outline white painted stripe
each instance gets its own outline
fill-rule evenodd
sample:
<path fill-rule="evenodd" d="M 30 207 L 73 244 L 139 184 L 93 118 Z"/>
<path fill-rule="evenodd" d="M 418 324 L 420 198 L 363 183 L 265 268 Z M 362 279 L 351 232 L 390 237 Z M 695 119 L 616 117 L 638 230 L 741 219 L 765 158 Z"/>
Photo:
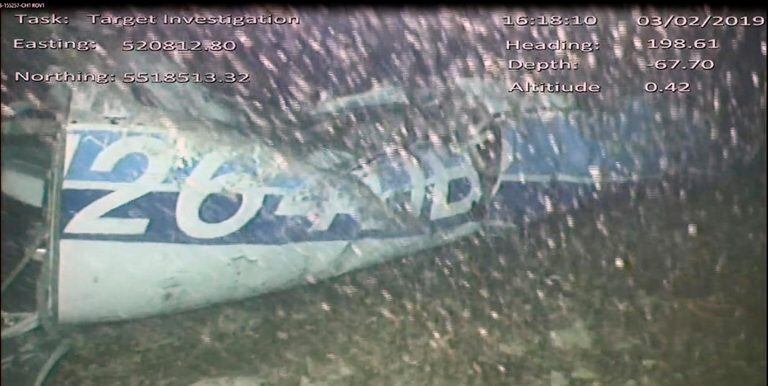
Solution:
<path fill-rule="evenodd" d="M 560 182 L 578 183 L 583 184 L 593 184 L 602 181 L 595 181 L 595 179 L 590 176 L 582 176 L 559 173 L 556 176 L 556 180 Z"/>
<path fill-rule="evenodd" d="M 98 181 L 74 180 L 65 180 L 62 184 L 63 189 L 78 190 L 102 190 L 115 191 L 126 188 L 136 188 L 137 182 L 120 182 Z M 178 183 L 141 183 L 141 187 L 148 192 L 178 192 L 185 186 L 183 181 Z M 296 189 L 267 186 L 261 186 L 253 189 L 261 194 L 282 195 L 288 195 Z"/>
<path fill-rule="evenodd" d="M 443 233 L 384 239 L 369 238 L 351 241 L 318 241 L 276 245 L 237 244 L 233 245 L 203 245 L 64 239 L 60 241 L 57 303 L 59 322 L 72 323 L 128 319 L 200 307 L 224 301 L 236 300 L 286 287 L 305 283 L 309 279 L 320 280 L 420 250 L 437 246 L 478 231 L 481 227 L 477 222 L 470 222 Z"/>
<path fill-rule="evenodd" d="M 103 123 L 72 123 L 66 126 L 66 131 L 71 132 L 106 131 L 128 133 L 159 134 L 163 134 L 167 135 L 169 133 L 168 129 L 164 129 L 159 127 L 131 124 L 132 125 L 115 125 Z"/>
<path fill-rule="evenodd" d="M 521 183 L 530 182 L 549 182 L 553 180 L 553 175 L 545 174 L 516 174 L 514 175 L 501 175 L 499 178 L 500 181 L 523 182 Z"/>
<path fill-rule="evenodd" d="M 98 181 L 74 180 L 65 180 L 62 185 L 63 189 L 82 190 L 102 190 L 115 191 L 129 187 L 136 187 L 138 183 L 132 182 L 120 182 Z M 157 192 L 177 192 L 180 190 L 178 184 L 172 184 L 144 183 L 140 185 L 148 191 Z"/>
<path fill-rule="evenodd" d="M 557 173 L 552 175 L 548 174 L 526 174 L 504 175 L 500 176 L 500 181 L 521 182 L 548 182 L 552 181 L 585 184 L 592 184 L 599 183 L 590 176 L 583 176 L 561 173 Z M 600 182 L 624 182 L 631 181 L 631 178 L 602 178 Z"/>

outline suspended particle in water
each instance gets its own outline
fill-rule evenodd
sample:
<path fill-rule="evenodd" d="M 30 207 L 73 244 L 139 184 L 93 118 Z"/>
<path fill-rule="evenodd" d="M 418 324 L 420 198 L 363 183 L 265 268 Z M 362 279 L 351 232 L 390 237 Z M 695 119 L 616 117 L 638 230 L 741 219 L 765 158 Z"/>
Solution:
<path fill-rule="evenodd" d="M 697 228 L 697 224 L 695 224 L 691 223 L 693 224 L 688 224 L 688 234 L 693 237 L 695 237 L 696 236 L 698 232 Z"/>

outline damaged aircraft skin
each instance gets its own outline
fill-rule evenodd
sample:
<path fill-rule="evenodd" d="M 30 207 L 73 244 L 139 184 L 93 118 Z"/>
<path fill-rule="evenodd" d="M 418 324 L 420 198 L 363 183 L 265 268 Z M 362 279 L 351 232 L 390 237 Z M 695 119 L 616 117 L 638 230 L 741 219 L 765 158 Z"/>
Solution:
<path fill-rule="evenodd" d="M 295 138 L 281 142 L 243 134 L 238 128 L 248 121 L 247 112 L 217 100 L 195 85 L 147 85 L 127 91 L 111 85 L 60 90 L 52 97 L 70 105 L 52 162 L 52 174 L 31 174 L 3 160 L 3 193 L 13 197 L 26 196 L 14 181 L 39 181 L 27 185 L 39 191 L 42 182 L 48 191 L 27 204 L 43 206 L 50 215 L 51 235 L 41 282 L 40 317 L 55 323 L 81 323 L 123 320 L 181 311 L 244 298 L 295 285 L 320 280 L 492 229 L 505 231 L 553 212 L 573 211 L 607 184 L 625 184 L 664 173 L 656 153 L 632 154 L 630 145 L 616 149 L 589 137 L 591 127 L 598 124 L 582 113 L 570 98 L 556 95 L 519 97 L 508 93 L 498 81 L 474 79 L 456 79 L 449 94 L 432 90 L 411 90 L 384 85 L 363 93 L 321 100 L 296 119 Z M 626 134 L 627 142 L 642 137 L 633 124 L 650 119 L 642 102 L 628 101 L 613 131 Z M 372 146 L 343 146 L 359 140 Z"/>

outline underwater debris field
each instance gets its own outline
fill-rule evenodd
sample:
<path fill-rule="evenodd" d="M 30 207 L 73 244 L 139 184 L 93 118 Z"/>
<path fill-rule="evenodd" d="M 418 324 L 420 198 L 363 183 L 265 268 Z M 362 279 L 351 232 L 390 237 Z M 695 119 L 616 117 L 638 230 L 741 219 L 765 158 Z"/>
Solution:
<path fill-rule="evenodd" d="M 73 346 L 61 360 L 50 384 L 73 385 L 184 385 L 488 385 L 495 384 L 600 385 L 761 384 L 765 378 L 765 262 L 766 183 L 760 176 L 746 175 L 722 181 L 676 182 L 640 190 L 636 200 L 601 200 L 601 205 L 572 214 L 554 215 L 521 231 L 477 236 L 333 279 L 244 301 L 174 315 L 130 322 L 87 326 L 65 332 Z"/>
<path fill-rule="evenodd" d="M 2 126 L 3 144 L 2 249 L 2 382 L 13 385 L 621 385 L 766 385 L 766 32 L 764 10 L 692 8 L 672 10 L 584 7 L 572 26 L 562 24 L 561 10 L 482 8 L 191 8 L 129 8 L 99 11 L 104 23 L 88 22 L 87 10 L 57 12 L 73 23 L 36 24 L 38 19 L 2 13 Z M 232 13 L 291 16 L 301 23 L 233 26 L 233 19 L 212 17 Z M 600 84 L 601 92 L 579 93 L 521 91 L 545 84 Z M 170 16 L 204 23 L 119 25 L 122 17 Z M 153 40 L 199 41 L 209 52 L 182 49 L 187 43 L 151 49 Z M 19 48 L 15 39 L 45 43 L 50 37 L 57 49 Z M 179 82 L 179 72 L 221 80 Z M 713 16 L 724 25 L 689 27 Z"/>

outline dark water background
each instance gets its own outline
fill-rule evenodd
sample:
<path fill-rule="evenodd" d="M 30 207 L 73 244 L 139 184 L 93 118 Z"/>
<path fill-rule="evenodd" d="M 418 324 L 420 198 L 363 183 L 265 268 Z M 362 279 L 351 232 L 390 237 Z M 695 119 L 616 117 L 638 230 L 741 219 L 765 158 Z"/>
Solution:
<path fill-rule="evenodd" d="M 574 213 L 557 213 L 523 226 L 494 234 L 486 233 L 326 281 L 239 302 L 158 318 L 32 333 L 15 346 L 29 360 L 3 366 L 3 383 L 29 385 L 33 368 L 45 358 L 32 347 L 52 347 L 62 338 L 71 339 L 72 348 L 53 373 L 50 385 L 189 385 L 206 378 L 229 377 L 219 383 L 303 385 L 766 385 L 766 304 L 765 27 L 679 30 L 672 37 L 719 38 L 724 48 L 707 55 L 718 63 L 714 72 L 674 74 L 675 81 L 690 80 L 700 87 L 694 94 L 663 99 L 642 94 L 642 83 L 650 78 L 637 76 L 636 58 L 650 53 L 632 48 L 635 41 L 667 34 L 634 25 L 635 10 L 588 9 L 582 13 L 600 17 L 598 29 L 568 29 L 569 40 L 584 41 L 596 35 L 604 47 L 625 47 L 622 59 L 602 52 L 596 65 L 576 72 L 579 79 L 599 79 L 607 92 L 579 102 L 594 113 L 617 111 L 620 101 L 641 97 L 658 112 L 658 120 L 637 127 L 658 131 L 676 173 L 614 192 L 605 191 L 588 206 Z M 497 69 L 484 65 L 484 56 L 504 57 L 503 39 L 546 41 L 557 36 L 553 28 L 518 28 L 512 33 L 490 22 L 490 10 L 443 9 L 439 10 L 303 10 L 301 29 L 271 28 L 250 32 L 256 49 L 240 50 L 236 59 L 221 56 L 185 61 L 191 70 L 232 69 L 240 61 L 258 80 L 235 93 L 218 90 L 218 97 L 236 104 L 239 97 L 259 102 L 248 108 L 271 125 L 248 125 L 247 134 L 296 147 L 312 146 L 312 140 L 343 145 L 365 142 L 352 129 L 339 138 L 315 138 L 306 143 L 294 139 L 295 126 L 282 107 L 316 103 L 318 90 L 337 96 L 369 90 L 374 81 L 412 87 L 423 85 L 446 88 L 452 76 L 497 76 Z M 17 68 L 42 71 L 51 63 L 82 68 L 84 59 L 70 54 L 47 58 L 36 52 L 8 56 L 3 48 L 3 104 L 43 100 L 48 87 L 10 84 L 5 77 Z M 104 42 L 151 36 L 170 38 L 230 37 L 231 27 L 168 29 L 138 28 L 103 35 L 90 26 L 53 31 L 70 37 L 96 36 Z M 26 244 L 33 213 L 3 198 L 3 277 Z M 24 289 L 33 288 L 33 271 L 22 277 L 21 291 L 3 296 L 3 308 L 24 302 Z M 48 33 L 44 30 L 21 29 L 7 22 L 3 13 L 2 46 L 12 37 Z M 107 56 L 92 55 L 95 68 L 131 67 L 131 56 L 110 65 Z M 269 71 L 259 53 L 278 64 L 280 49 L 286 54 L 284 77 Z M 709 10 L 714 14 L 762 14 L 753 10 Z M 413 35 L 433 44 L 405 43 Z M 346 62 L 338 58 L 342 52 L 359 55 Z M 611 139 L 611 126 L 596 135 Z M 704 13 L 699 9 L 674 13 Z"/>

